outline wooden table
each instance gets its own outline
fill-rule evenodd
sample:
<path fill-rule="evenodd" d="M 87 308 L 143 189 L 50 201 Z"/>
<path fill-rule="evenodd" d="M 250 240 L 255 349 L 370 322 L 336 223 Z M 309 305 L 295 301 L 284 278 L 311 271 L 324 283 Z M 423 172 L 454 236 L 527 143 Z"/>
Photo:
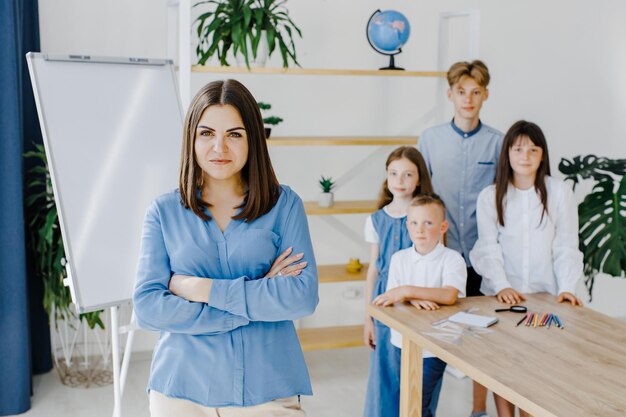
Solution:
<path fill-rule="evenodd" d="M 564 324 L 564 329 L 554 328 L 514 326 L 524 314 L 508 312 L 495 314 L 494 309 L 504 307 L 493 297 L 472 297 L 460 300 L 455 306 L 444 307 L 436 311 L 421 311 L 407 304 L 385 307 L 368 306 L 368 312 L 375 318 L 400 332 L 403 336 L 401 379 L 401 417 L 421 417 L 422 369 L 422 348 L 426 349 L 475 380 L 536 417 L 622 417 L 626 416 L 626 323 L 586 308 L 556 303 L 555 297 L 548 294 L 533 294 L 523 303 L 530 312 L 545 312 L 557 314 Z M 501 320 L 490 328 L 495 332 L 478 336 L 463 335 L 459 345 L 442 341 L 422 333 L 436 331 L 430 323 L 471 307 L 479 307 L 475 314 L 496 316 Z M 442 395 L 439 401 L 455 401 Z"/>

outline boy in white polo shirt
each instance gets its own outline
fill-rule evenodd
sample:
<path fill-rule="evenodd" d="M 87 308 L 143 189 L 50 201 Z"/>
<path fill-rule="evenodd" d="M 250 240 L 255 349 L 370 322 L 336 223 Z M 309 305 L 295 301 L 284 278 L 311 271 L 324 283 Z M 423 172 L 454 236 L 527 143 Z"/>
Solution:
<path fill-rule="evenodd" d="M 413 246 L 395 253 L 391 259 L 386 292 L 375 298 L 372 303 L 381 306 L 387 306 L 397 303 L 408 302 L 419 309 L 431 310 L 438 309 L 440 305 L 453 305 L 458 298 L 465 296 L 467 273 L 465 261 L 459 253 L 446 247 L 441 243 L 444 235 L 448 228 L 448 223 L 445 218 L 445 205 L 438 195 L 430 193 L 417 196 L 411 201 L 407 215 L 407 226 Z M 435 415 L 443 374 L 446 364 L 427 351 L 423 351 L 423 378 L 422 417 L 431 417 Z M 399 350 L 402 346 L 402 336 L 391 328 L 391 343 Z"/>

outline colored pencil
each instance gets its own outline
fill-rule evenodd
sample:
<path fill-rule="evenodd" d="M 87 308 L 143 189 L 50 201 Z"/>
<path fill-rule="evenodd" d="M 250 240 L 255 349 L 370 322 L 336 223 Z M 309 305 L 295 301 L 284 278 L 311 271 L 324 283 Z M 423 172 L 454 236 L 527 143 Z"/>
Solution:
<path fill-rule="evenodd" d="M 546 318 L 546 313 L 541 313 L 541 318 L 539 320 L 539 327 L 543 326 L 543 322 Z"/>
<path fill-rule="evenodd" d="M 558 321 L 560 326 L 558 326 L 562 329 L 564 329 L 564 327 L 563 323 L 557 315 L 556 317 L 557 321 Z"/>
<path fill-rule="evenodd" d="M 526 327 L 530 326 L 530 324 L 534 315 L 534 313 L 529 313 L 528 316 L 528 318 L 525 324 Z"/>
<path fill-rule="evenodd" d="M 528 314 L 527 313 L 524 317 L 517 322 L 516 327 L 518 327 L 523 321 L 527 319 Z"/>

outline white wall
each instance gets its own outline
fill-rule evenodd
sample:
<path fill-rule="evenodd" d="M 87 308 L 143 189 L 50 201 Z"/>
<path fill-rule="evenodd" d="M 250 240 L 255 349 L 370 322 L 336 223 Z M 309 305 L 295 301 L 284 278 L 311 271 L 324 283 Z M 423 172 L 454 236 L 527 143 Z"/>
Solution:
<path fill-rule="evenodd" d="M 622 128 L 626 123 L 626 56 L 624 52 L 626 3 L 619 0 L 592 2 L 581 0 L 526 1 L 500 0 L 424 0 L 420 1 L 328 0 L 290 0 L 288 4 L 292 18 L 303 30 L 303 38 L 297 42 L 299 60 L 303 67 L 332 68 L 375 68 L 386 64 L 386 59 L 371 50 L 364 37 L 365 23 L 375 8 L 399 10 L 409 18 L 412 26 L 411 39 L 395 63 L 413 70 L 437 70 L 438 15 L 444 11 L 478 9 L 481 17 L 480 36 L 480 56 L 492 71 L 491 97 L 484 107 L 483 121 L 504 131 L 516 120 L 523 118 L 537 122 L 544 130 L 549 141 L 553 172 L 556 176 L 560 158 L 589 153 L 616 158 L 626 155 L 626 142 L 622 138 Z M 440 99 L 444 92 L 441 80 L 413 78 L 399 79 L 328 77 L 240 76 L 258 98 L 274 105 L 273 112 L 286 120 L 273 130 L 275 135 L 417 134 L 425 127 L 451 118 L 451 107 Z M 161 57 L 167 56 L 167 14 L 165 0 L 102 1 L 84 0 L 40 0 L 42 51 L 50 53 L 82 53 L 96 55 Z M 384 160 L 391 148 L 333 148 L 271 149 L 279 180 L 292 186 L 306 199 L 314 199 L 317 193 L 316 180 L 320 174 L 340 177 L 365 158 L 363 169 L 336 191 L 339 199 L 375 198 L 384 174 Z M 310 218 L 318 263 L 339 263 L 356 256 L 366 259 L 367 247 L 353 241 L 360 239 L 364 215 L 341 217 L 352 231 L 352 237 L 339 234 L 321 218 Z M 322 302 L 316 317 L 305 320 L 308 324 L 352 323 L 361 321 L 363 297 L 354 297 L 352 289 L 361 290 L 360 284 L 326 284 L 321 289 Z M 611 315 L 626 317 L 626 309 L 620 301 L 626 296 L 626 280 L 600 279 L 596 287 L 592 307 Z M 460 54 L 446 57 L 446 63 L 463 58 L 464 45 L 452 45 L 451 50 Z M 193 75 L 194 90 L 213 78 L 205 75 Z M 455 26 L 454 39 L 458 40 L 466 26 Z M 271 66 L 280 66 L 280 58 L 271 57 Z"/>

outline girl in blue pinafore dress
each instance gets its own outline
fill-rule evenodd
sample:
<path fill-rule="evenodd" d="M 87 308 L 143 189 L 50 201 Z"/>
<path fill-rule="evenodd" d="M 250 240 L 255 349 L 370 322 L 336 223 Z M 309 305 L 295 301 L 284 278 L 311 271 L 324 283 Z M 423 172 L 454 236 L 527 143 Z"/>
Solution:
<path fill-rule="evenodd" d="M 396 251 L 410 247 L 412 243 L 406 227 L 406 212 L 412 198 L 420 193 L 433 191 L 427 167 L 421 154 L 414 147 L 404 146 L 396 149 L 388 157 L 386 163 L 387 178 L 383 184 L 378 205 L 379 210 L 367 218 L 365 226 L 365 238 L 371 245 L 370 262 L 367 274 L 366 293 L 366 303 L 370 303 L 375 297 L 385 292 L 387 284 L 387 276 L 391 257 Z M 366 314 L 364 329 L 365 344 L 371 349 L 370 371 L 365 404 L 364 417 L 399 417 L 400 358 L 401 350 L 390 344 L 390 328 Z"/>

